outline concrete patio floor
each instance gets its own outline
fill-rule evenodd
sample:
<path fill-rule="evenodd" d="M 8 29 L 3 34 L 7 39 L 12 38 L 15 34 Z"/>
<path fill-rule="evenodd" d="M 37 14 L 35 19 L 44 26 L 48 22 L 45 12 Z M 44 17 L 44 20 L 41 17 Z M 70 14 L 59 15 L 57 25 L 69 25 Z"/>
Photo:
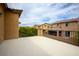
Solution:
<path fill-rule="evenodd" d="M 63 42 L 48 38 L 40 36 L 36 36 L 32 37 L 27 37 L 16 39 L 9 40 L 5 40 L 1 45 L 0 43 L 0 56 L 79 56 L 79 47 L 69 44 Z"/>

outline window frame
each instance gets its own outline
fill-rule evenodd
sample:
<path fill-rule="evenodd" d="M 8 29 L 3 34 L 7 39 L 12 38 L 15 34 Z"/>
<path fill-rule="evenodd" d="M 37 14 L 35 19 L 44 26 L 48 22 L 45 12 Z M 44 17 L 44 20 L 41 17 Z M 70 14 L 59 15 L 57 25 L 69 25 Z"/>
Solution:
<path fill-rule="evenodd" d="M 59 36 L 62 36 L 62 31 L 59 31 Z"/>
<path fill-rule="evenodd" d="M 68 31 L 65 31 L 65 37 L 70 37 L 70 33 L 72 32 Z"/>
<path fill-rule="evenodd" d="M 65 26 L 67 27 L 71 24 L 68 22 L 64 24 L 66 25 Z"/>

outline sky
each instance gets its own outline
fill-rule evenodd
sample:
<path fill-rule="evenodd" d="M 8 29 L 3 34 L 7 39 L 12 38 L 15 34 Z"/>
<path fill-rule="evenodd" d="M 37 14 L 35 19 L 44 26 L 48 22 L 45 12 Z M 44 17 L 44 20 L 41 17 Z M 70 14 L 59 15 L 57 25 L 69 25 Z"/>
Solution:
<path fill-rule="evenodd" d="M 58 21 L 63 20 L 67 20 L 73 18 L 79 18 L 79 3 L 8 3 L 8 7 L 14 9 L 18 9 L 23 10 L 23 11 L 19 19 L 19 21 L 22 23 L 18 25 L 21 26 L 30 26 L 37 25 L 45 23 L 50 23 L 50 24 L 55 22 Z"/>

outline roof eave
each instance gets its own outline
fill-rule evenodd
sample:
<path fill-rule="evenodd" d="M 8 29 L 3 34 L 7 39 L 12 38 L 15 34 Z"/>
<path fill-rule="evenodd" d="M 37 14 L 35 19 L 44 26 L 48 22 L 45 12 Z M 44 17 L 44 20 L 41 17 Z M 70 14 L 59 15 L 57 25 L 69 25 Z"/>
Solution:
<path fill-rule="evenodd" d="M 15 13 L 19 14 L 19 18 L 20 17 L 23 10 L 16 9 L 12 9 L 7 6 L 7 3 L 4 3 L 4 7 L 5 9 Z"/>

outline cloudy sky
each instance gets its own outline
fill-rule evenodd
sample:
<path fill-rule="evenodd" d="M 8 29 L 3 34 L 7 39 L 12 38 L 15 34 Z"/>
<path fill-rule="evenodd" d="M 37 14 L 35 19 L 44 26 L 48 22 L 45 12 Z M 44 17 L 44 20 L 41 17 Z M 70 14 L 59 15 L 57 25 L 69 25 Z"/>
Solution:
<path fill-rule="evenodd" d="M 48 23 L 52 23 L 57 21 L 65 19 L 65 20 L 73 18 L 79 18 L 79 4 L 77 3 L 8 3 L 8 6 L 9 8 L 22 9 L 23 11 L 19 19 L 20 23 L 21 22 L 20 26 L 32 26 L 38 24 Z"/>

